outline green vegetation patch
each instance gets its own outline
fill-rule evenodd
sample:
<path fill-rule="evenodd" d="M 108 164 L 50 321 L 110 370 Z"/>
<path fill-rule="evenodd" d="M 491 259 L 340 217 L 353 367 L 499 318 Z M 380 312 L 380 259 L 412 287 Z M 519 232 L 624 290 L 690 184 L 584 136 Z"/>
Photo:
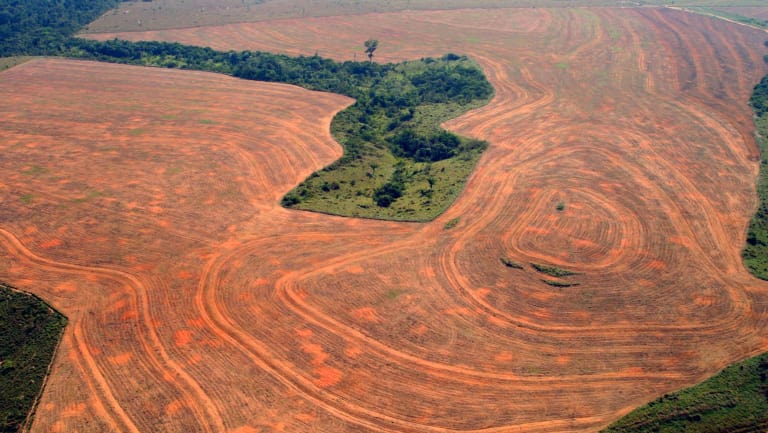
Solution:
<path fill-rule="evenodd" d="M 535 263 L 531 263 L 531 265 L 535 270 L 539 272 L 550 276 L 559 278 L 571 276 L 578 275 L 578 273 L 564 269 L 554 266 Z"/>
<path fill-rule="evenodd" d="M 541 279 L 542 282 L 551 286 L 561 288 L 571 287 L 580 285 L 580 283 L 576 283 L 560 281 L 555 280 Z"/>
<path fill-rule="evenodd" d="M 344 147 L 345 153 L 341 159 L 311 176 L 289 193 L 282 201 L 283 206 L 347 216 L 414 221 L 431 220 L 445 210 L 458 196 L 487 143 L 458 136 L 438 127 L 441 123 L 487 102 L 493 90 L 476 65 L 464 56 L 447 55 L 440 59 L 431 58 L 374 68 L 370 63 L 361 65 L 363 69 L 357 79 L 365 92 L 350 92 L 357 102 L 336 116 L 330 128 L 334 136 Z M 364 71 L 370 67 L 371 75 Z"/>
<path fill-rule="evenodd" d="M 8 69 L 23 63 L 33 58 L 29 56 L 15 56 L 13 57 L 0 57 L 0 71 Z"/>
<path fill-rule="evenodd" d="M 24 55 L 47 55 L 60 48 L 62 41 L 119 3 L 117 0 L 73 0 L 61 1 L 39 0 L 25 0 L 21 1 L 0 1 L 0 56 L 5 57 Z"/>
<path fill-rule="evenodd" d="M 753 275 L 764 280 L 768 280 L 768 76 L 765 76 L 755 88 L 749 102 L 754 112 L 756 129 L 756 139 L 761 151 L 760 170 L 757 183 L 758 207 L 750 222 L 747 232 L 746 244 L 742 252 L 742 257 L 745 265 Z"/>
<path fill-rule="evenodd" d="M 506 257 L 501 257 L 500 259 L 501 263 L 505 265 L 507 267 L 515 269 L 524 269 L 524 266 L 520 263 L 510 259 Z"/>
<path fill-rule="evenodd" d="M 450 220 L 444 224 L 444 230 L 449 230 L 455 227 L 460 222 L 460 218 L 458 217 Z"/>
<path fill-rule="evenodd" d="M 768 427 L 768 354 L 764 354 L 730 366 L 717 375 L 693 387 L 671 394 L 666 395 L 632 412 L 603 431 L 605 433 L 631 432 L 636 433 L 652 432 L 663 433 L 683 432 L 696 433 L 737 432 L 765 432 Z"/>
<path fill-rule="evenodd" d="M 37 297 L 18 292 L 0 283 L 0 391 L 0 432 L 16 432 L 21 430 L 25 423 L 29 414 L 33 414 L 38 397 L 41 393 L 46 375 L 66 323 L 66 318 Z"/>

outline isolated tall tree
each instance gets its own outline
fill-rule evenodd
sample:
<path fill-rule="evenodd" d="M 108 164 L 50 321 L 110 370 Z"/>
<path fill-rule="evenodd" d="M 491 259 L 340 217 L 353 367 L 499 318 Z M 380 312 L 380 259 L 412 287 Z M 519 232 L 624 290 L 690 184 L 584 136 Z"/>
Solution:
<path fill-rule="evenodd" d="M 374 51 L 377 49 L 378 45 L 378 40 L 374 39 L 370 39 L 364 42 L 365 49 L 365 52 L 369 58 L 369 59 L 372 64 L 372 60 L 374 55 Z"/>

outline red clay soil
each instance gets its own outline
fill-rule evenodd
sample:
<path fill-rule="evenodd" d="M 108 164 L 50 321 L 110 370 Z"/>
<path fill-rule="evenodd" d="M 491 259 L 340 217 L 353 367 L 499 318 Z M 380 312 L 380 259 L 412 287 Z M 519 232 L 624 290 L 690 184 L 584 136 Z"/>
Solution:
<path fill-rule="evenodd" d="M 492 143 L 456 204 L 432 223 L 416 224 L 349 219 L 281 209 L 278 199 L 302 178 L 340 155 L 327 130 L 332 114 L 351 101 L 338 96 L 208 74 L 52 60 L 33 61 L 0 74 L 3 181 L 0 192 L 0 278 L 49 300 L 71 318 L 60 355 L 38 411 L 32 432 L 488 432 L 592 432 L 658 395 L 698 382 L 732 362 L 768 349 L 768 284 L 751 278 L 739 260 L 745 229 L 756 204 L 757 155 L 747 100 L 753 86 L 765 72 L 762 32 L 713 19 L 670 10 L 645 8 L 425 12 L 314 19 L 164 33 L 183 42 L 209 41 L 213 46 L 309 52 L 349 59 L 368 36 L 380 39 L 380 58 L 409 58 L 453 52 L 469 54 L 480 62 L 498 91 L 490 104 L 446 125 L 454 130 Z M 499 258 L 554 265 L 579 273 L 564 279 L 578 286 L 554 288 L 529 266 L 522 270 L 504 267 Z M 449 231 L 443 226 L 455 217 L 461 220 Z"/>

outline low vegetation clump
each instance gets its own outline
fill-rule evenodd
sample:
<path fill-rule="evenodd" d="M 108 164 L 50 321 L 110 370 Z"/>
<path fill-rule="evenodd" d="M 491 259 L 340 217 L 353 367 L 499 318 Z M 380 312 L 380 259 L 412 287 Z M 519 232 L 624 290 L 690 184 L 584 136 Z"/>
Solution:
<path fill-rule="evenodd" d="M 665 395 L 629 414 L 603 431 L 605 433 L 631 432 L 636 433 L 669 433 L 678 432 L 701 433 L 732 432 L 765 432 L 768 428 L 768 353 L 758 356 L 730 366 L 717 375 L 698 385 L 672 394 Z"/>
<path fill-rule="evenodd" d="M 754 112 L 754 117 L 756 128 L 756 139 L 761 151 L 760 170 L 757 183 L 758 207 L 750 222 L 747 232 L 746 243 L 742 253 L 743 261 L 752 274 L 761 279 L 768 280 L 768 75 L 755 87 L 749 102 Z"/>
<path fill-rule="evenodd" d="M 524 267 L 522 264 L 510 259 L 505 257 L 501 257 L 500 259 L 501 263 L 502 263 L 507 267 L 515 269 L 524 269 Z"/>
<path fill-rule="evenodd" d="M 580 285 L 580 283 L 577 283 L 561 281 L 555 280 L 541 279 L 542 282 L 551 286 L 561 288 L 572 287 Z"/>
<path fill-rule="evenodd" d="M 535 270 L 539 272 L 550 276 L 559 278 L 577 275 L 577 273 L 564 269 L 555 266 L 533 263 L 530 264 Z"/>
<path fill-rule="evenodd" d="M 456 217 L 458 218 L 454 218 L 445 223 L 443 228 L 446 230 L 449 230 L 455 227 L 460 222 L 460 218 Z"/>
<path fill-rule="evenodd" d="M 19 432 L 25 424 L 28 414 L 32 413 L 41 390 L 56 348 L 66 323 L 66 318 L 38 298 L 12 290 L 7 286 L 0 284 L 0 432 Z"/>

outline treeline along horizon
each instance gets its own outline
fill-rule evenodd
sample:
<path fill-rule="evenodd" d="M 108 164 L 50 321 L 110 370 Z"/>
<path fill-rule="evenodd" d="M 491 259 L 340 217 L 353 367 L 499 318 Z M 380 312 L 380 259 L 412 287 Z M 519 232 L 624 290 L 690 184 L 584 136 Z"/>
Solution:
<path fill-rule="evenodd" d="M 217 72 L 244 79 L 292 84 L 311 90 L 332 92 L 354 98 L 356 102 L 335 117 L 332 126 L 332 134 L 345 149 L 342 158 L 309 178 L 281 201 L 284 206 L 295 207 L 303 202 L 306 209 L 343 215 L 379 218 L 428 220 L 438 215 L 455 199 L 479 155 L 488 146 L 485 142 L 463 138 L 440 128 L 440 123 L 490 99 L 493 89 L 478 66 L 464 56 L 448 54 L 438 59 L 429 58 L 396 64 L 379 64 L 373 61 L 352 61 L 338 62 L 318 56 L 292 56 L 254 51 L 218 51 L 210 48 L 155 41 L 132 42 L 121 40 L 96 41 L 73 37 L 76 31 L 119 2 L 115 0 L 4 0 L 0 15 L 0 29 L 6 37 L 0 44 L 0 52 L 3 56 L 26 55 L 46 55 L 116 63 Z M 409 202 L 428 209 L 425 214 L 412 209 L 398 210 L 399 215 L 385 214 L 378 210 L 387 208 L 405 194 L 409 196 Z M 437 176 L 424 164 L 457 159 L 456 163 L 441 167 Z M 359 214 L 360 209 L 369 209 L 368 203 L 360 203 L 360 196 L 376 206 Z M 351 210 L 345 205 L 355 200 L 358 208 Z M 362 166 L 371 167 L 372 172 L 361 171 Z M 331 177 L 327 172 L 340 169 Z M 456 183 L 450 177 L 462 178 Z M 389 178 L 379 179 L 386 172 Z M 422 187 L 427 180 L 430 188 Z"/>

